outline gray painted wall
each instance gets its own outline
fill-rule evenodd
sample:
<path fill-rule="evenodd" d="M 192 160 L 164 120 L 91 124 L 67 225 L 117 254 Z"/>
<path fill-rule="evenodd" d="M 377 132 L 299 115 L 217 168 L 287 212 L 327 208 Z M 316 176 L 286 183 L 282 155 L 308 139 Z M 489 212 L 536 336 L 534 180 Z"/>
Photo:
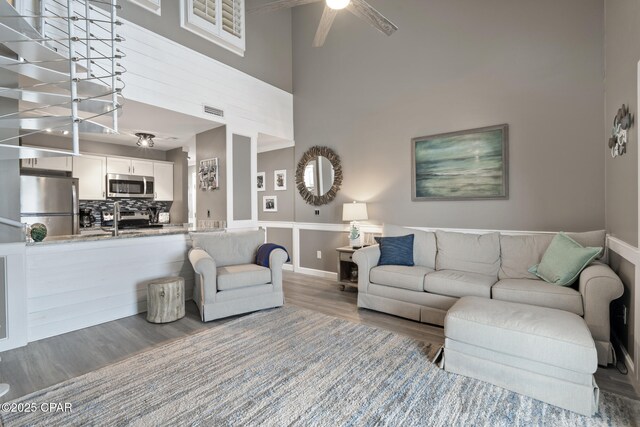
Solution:
<path fill-rule="evenodd" d="M 88 140 L 84 138 L 80 138 L 80 151 L 88 153 L 138 158 L 165 161 L 167 160 L 167 155 L 165 151 L 147 148 L 143 148 L 135 146 L 135 140 L 133 140 L 130 146 L 119 144 L 115 144 Z M 36 134 L 20 138 L 23 145 L 31 145 L 51 148 L 70 149 L 71 140 L 62 136 L 49 134 Z"/>
<path fill-rule="evenodd" d="M 310 230 L 300 230 L 300 266 L 302 267 L 332 272 L 337 272 L 337 255 L 336 248 L 348 245 L 348 234 L 346 233 Z M 322 252 L 321 259 L 316 258 L 318 249 Z"/>
<path fill-rule="evenodd" d="M 170 219 L 172 223 L 188 223 L 188 217 L 188 153 L 184 152 L 181 147 L 166 152 L 167 161 L 174 162 L 174 189 L 173 202 L 170 209 Z"/>
<path fill-rule="evenodd" d="M 291 27 L 291 11 L 287 9 L 278 12 L 258 15 L 247 15 L 246 20 L 246 49 L 244 58 L 221 47 L 180 27 L 179 0 L 163 0 L 161 9 L 162 15 L 158 16 L 130 2 L 121 2 L 123 7 L 119 14 L 123 18 L 210 57 L 284 90 L 292 93 L 292 50 Z M 271 0 L 247 0 L 248 5 Z"/>
<path fill-rule="evenodd" d="M 605 143 L 609 139 L 614 116 L 623 103 L 630 106 L 630 110 L 637 116 L 638 109 L 637 100 L 637 64 L 640 58 L 640 4 L 637 0 L 605 0 L 605 114 L 604 121 L 605 127 L 602 139 L 602 147 L 605 152 L 606 182 L 606 224 L 608 232 L 634 246 L 638 246 L 638 170 L 638 122 L 631 128 L 628 137 L 627 152 L 624 156 L 612 159 Z"/>
<path fill-rule="evenodd" d="M 244 136 L 233 134 L 232 138 L 233 150 L 233 212 L 234 220 L 251 220 L 252 214 L 251 203 L 252 199 L 253 183 L 251 179 L 251 138 Z"/>
<path fill-rule="evenodd" d="M 273 228 L 267 228 L 267 242 L 274 243 L 285 247 L 289 255 L 291 260 L 289 263 L 290 265 L 293 261 L 293 238 L 291 229 Z"/>
<path fill-rule="evenodd" d="M 265 192 L 258 192 L 258 219 L 261 221 L 294 221 L 294 197 L 296 197 L 297 192 L 295 188 L 295 176 L 294 147 L 259 153 L 257 157 L 257 172 L 265 172 Z M 274 170 L 287 170 L 287 189 L 283 191 L 274 191 Z M 278 212 L 263 212 L 262 207 L 262 200 L 263 196 L 272 196 L 274 195 L 278 197 Z"/>
<path fill-rule="evenodd" d="M 323 6 L 317 4 L 294 8 L 293 16 L 294 118 L 297 161 L 308 147 L 322 144 L 334 148 L 343 160 L 344 183 L 337 199 L 314 217 L 314 208 L 296 196 L 296 221 L 341 223 L 342 202 L 357 200 L 368 202 L 370 219 L 417 226 L 537 230 L 583 230 L 604 228 L 604 174 L 602 126 L 603 109 L 603 2 L 599 0 L 516 2 L 506 0 L 474 1 L 374 0 L 370 1 L 401 28 L 388 39 L 348 13 L 339 15 L 322 49 L 310 47 Z M 410 138 L 502 123 L 510 124 L 510 199 L 505 201 L 451 202 L 411 202 Z"/>
<path fill-rule="evenodd" d="M 222 126 L 196 135 L 196 166 L 201 160 L 218 157 L 219 161 L 219 188 L 213 191 L 203 191 L 197 188 L 196 199 L 196 220 L 227 220 L 226 160 L 226 126 Z"/>

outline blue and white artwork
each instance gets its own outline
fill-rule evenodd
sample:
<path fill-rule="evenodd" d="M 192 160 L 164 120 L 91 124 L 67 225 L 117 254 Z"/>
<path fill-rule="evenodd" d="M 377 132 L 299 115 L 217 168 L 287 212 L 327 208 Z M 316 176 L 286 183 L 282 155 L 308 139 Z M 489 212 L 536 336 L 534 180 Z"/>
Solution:
<path fill-rule="evenodd" d="M 413 200 L 474 199 L 503 199 L 508 197 L 507 149 L 508 125 L 502 125 L 484 128 L 418 138 L 413 138 Z"/>

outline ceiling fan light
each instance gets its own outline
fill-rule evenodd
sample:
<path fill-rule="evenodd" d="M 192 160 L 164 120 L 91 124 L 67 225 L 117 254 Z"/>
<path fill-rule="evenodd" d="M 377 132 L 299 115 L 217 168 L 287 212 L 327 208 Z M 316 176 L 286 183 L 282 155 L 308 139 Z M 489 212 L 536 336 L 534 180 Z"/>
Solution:
<path fill-rule="evenodd" d="M 350 3 L 350 0 L 326 0 L 326 3 L 328 7 L 332 9 L 339 10 L 346 8 Z"/>

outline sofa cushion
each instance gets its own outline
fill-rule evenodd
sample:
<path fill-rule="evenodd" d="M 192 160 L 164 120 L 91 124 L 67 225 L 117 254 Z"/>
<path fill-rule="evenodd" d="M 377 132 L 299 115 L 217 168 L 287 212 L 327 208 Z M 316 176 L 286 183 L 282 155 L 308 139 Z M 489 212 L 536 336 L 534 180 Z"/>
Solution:
<path fill-rule="evenodd" d="M 498 272 L 500 265 L 500 248 L 499 233 L 478 234 L 462 233 L 456 233 L 441 231 L 436 231 L 437 247 L 438 251 L 436 261 L 436 270 L 453 270 L 469 272 L 489 276 L 497 277 Z"/>
<path fill-rule="evenodd" d="M 584 247 L 606 247 L 606 230 L 595 230 L 597 231 L 579 232 L 570 232 L 564 233 L 569 237 Z"/>
<path fill-rule="evenodd" d="M 466 297 L 461 299 L 448 311 L 445 321 L 445 337 L 460 342 L 505 353 L 512 356 L 543 363 L 577 372 L 592 374 L 597 370 L 597 353 L 593 339 L 584 319 L 570 312 L 542 307 L 474 297 Z"/>
<path fill-rule="evenodd" d="M 521 279 L 504 279 L 497 282 L 492 288 L 492 298 L 498 300 L 527 304 L 557 309 L 571 312 L 581 316 L 584 315 L 582 295 L 576 290 L 570 287 L 563 287 L 547 283 L 541 280 Z"/>
<path fill-rule="evenodd" d="M 388 237 L 375 237 L 375 241 L 379 244 L 380 252 L 380 256 L 378 261 L 378 265 L 391 265 L 414 266 L 413 253 L 414 234 L 409 234 L 404 236 Z"/>
<path fill-rule="evenodd" d="M 540 264 L 531 267 L 529 271 L 546 281 L 561 286 L 569 286 L 577 279 L 582 270 L 600 255 L 603 249 L 602 247 L 584 247 L 563 233 L 559 233 L 554 238 L 544 254 Z"/>
<path fill-rule="evenodd" d="M 428 274 L 425 278 L 424 290 L 431 293 L 453 297 L 474 296 L 478 296 L 487 298 L 491 298 L 491 288 L 496 281 L 496 277 L 474 273 L 451 270 L 441 270 Z"/>
<path fill-rule="evenodd" d="M 529 268 L 539 263 L 546 250 L 554 236 L 553 234 L 510 235 L 500 234 L 501 264 L 498 277 L 502 279 L 538 279 L 536 275 L 528 271 Z"/>
<path fill-rule="evenodd" d="M 383 224 L 383 237 L 392 237 L 401 236 L 409 234 L 414 234 L 413 258 L 415 265 L 435 269 L 436 256 L 437 250 L 435 233 L 407 228 L 390 224 Z"/>
<path fill-rule="evenodd" d="M 200 248 L 206 251 L 214 260 L 217 267 L 239 264 L 249 264 L 255 261 L 258 246 L 265 243 L 265 232 L 263 228 L 255 231 L 241 232 L 194 233 L 191 235 L 193 248 Z"/>
<path fill-rule="evenodd" d="M 424 292 L 424 278 L 427 273 L 433 272 L 433 270 L 425 267 L 417 266 L 412 267 L 396 265 L 375 266 L 370 272 L 370 282 L 376 284 L 415 291 Z"/>
<path fill-rule="evenodd" d="M 226 266 L 217 268 L 217 289 L 220 291 L 267 284 L 271 282 L 271 269 L 255 264 L 241 264 L 237 265 Z"/>

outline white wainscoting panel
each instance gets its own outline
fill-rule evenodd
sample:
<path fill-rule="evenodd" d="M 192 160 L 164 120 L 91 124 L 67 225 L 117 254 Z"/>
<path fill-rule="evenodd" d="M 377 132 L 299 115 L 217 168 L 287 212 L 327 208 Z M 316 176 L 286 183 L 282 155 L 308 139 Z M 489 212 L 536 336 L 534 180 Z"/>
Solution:
<path fill-rule="evenodd" d="M 640 308 L 640 304 L 638 301 L 638 294 L 637 287 L 640 283 L 640 249 L 625 242 L 619 239 L 609 235 L 607 238 L 607 248 L 614 252 L 635 266 L 635 281 L 636 291 L 635 289 L 636 298 L 635 305 L 636 317 L 638 317 L 638 312 L 636 311 Z M 631 357 L 626 349 L 621 345 L 620 345 L 623 355 L 625 364 L 629 370 L 629 377 L 634 379 L 636 385 L 636 389 L 640 389 L 640 385 L 637 384 L 638 372 L 636 368 L 638 365 L 638 359 L 637 355 L 635 360 Z M 638 329 L 636 327 L 634 337 L 636 340 L 636 354 L 640 350 L 637 344 Z M 614 334 L 613 338 L 620 344 L 619 339 Z"/>
<path fill-rule="evenodd" d="M 138 238 L 32 246 L 27 247 L 26 275 L 27 279 L 28 340 L 33 341 L 87 327 L 146 311 L 146 284 L 153 279 L 169 276 L 182 276 L 185 280 L 185 298 L 191 299 L 195 275 L 187 257 L 189 246 L 189 235 L 172 235 Z"/>
<path fill-rule="evenodd" d="M 6 322 L 6 329 L 7 333 L 6 337 L 0 340 L 0 352 L 27 345 L 27 290 L 25 272 L 25 243 L 11 243 L 9 244 L 0 244 L 0 258 L 5 258 L 5 285 L 6 291 L 5 298 L 5 305 L 6 319 L 0 319 L 0 321 Z"/>

